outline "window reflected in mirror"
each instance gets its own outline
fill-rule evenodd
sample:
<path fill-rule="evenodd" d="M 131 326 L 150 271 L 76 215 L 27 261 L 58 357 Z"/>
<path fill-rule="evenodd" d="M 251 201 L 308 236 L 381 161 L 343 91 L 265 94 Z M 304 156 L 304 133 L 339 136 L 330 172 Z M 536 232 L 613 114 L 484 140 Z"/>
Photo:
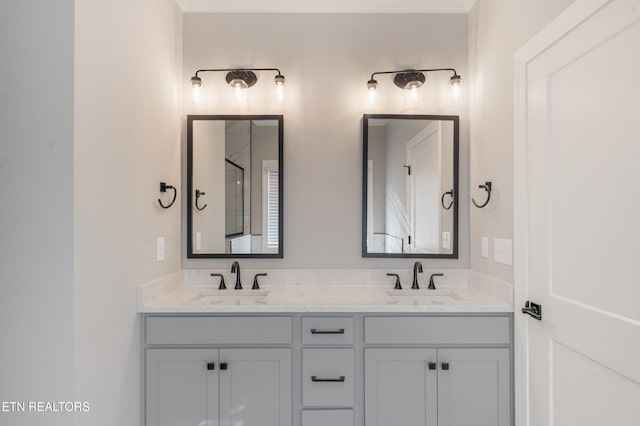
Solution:
<path fill-rule="evenodd" d="M 187 139 L 188 173 L 188 257 L 282 257 L 282 189 L 281 185 L 282 163 L 282 116 L 212 116 L 190 115 L 188 119 Z"/>

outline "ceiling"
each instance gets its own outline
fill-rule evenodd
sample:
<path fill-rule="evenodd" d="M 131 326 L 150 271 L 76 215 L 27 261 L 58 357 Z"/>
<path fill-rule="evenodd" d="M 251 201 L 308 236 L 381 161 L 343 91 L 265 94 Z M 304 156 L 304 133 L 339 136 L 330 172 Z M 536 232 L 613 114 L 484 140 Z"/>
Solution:
<path fill-rule="evenodd" d="M 467 13 L 476 0 L 279 0 L 275 1 L 267 0 L 175 0 L 185 12 L 253 13 Z"/>

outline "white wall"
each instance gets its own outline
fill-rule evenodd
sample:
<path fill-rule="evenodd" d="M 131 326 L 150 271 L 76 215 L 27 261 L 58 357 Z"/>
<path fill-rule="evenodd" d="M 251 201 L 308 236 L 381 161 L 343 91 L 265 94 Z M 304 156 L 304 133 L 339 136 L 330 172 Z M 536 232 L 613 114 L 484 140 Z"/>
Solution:
<path fill-rule="evenodd" d="M 184 196 L 180 182 L 180 140 L 181 62 L 181 14 L 172 0 L 76 0 L 75 53 L 75 259 L 75 346 L 74 350 L 75 398 L 92 402 L 90 413 L 77 416 L 75 425 L 100 426 L 140 426 L 142 385 L 141 322 L 136 310 L 136 286 L 153 279 L 177 271 L 180 266 L 180 206 Z M 175 205 L 166 211 L 157 204 L 160 180 L 176 186 L 180 193 Z M 159 235 L 166 238 L 166 261 L 155 262 L 156 239 Z"/>
<path fill-rule="evenodd" d="M 0 401 L 73 401 L 73 250 L 73 37 L 74 2 L 70 0 L 47 1 L 2 0 L 0 7 Z M 0 424 L 14 426 L 69 425 L 74 419 L 62 414 L 0 413 Z"/>
<path fill-rule="evenodd" d="M 207 206 L 202 210 L 193 209 L 192 223 L 193 241 L 194 247 L 191 248 L 196 252 L 196 235 L 200 232 L 201 244 L 199 252 L 204 253 L 225 252 L 226 197 L 225 172 L 225 121 L 213 121 L 193 120 L 193 171 L 194 169 L 192 201 L 195 208 L 195 191 L 200 190 L 206 194 L 199 199 L 199 207 Z"/>
<path fill-rule="evenodd" d="M 478 0 L 469 15 L 469 63 L 471 80 L 470 111 L 471 177 L 470 181 L 471 195 L 479 202 L 484 202 L 486 193 L 477 187 L 487 181 L 493 181 L 492 201 L 483 210 L 470 206 L 471 232 L 471 269 L 509 282 L 513 281 L 513 267 L 493 262 L 494 238 L 513 239 L 513 105 L 513 53 L 570 4 L 573 0 Z M 489 259 L 481 257 L 481 236 L 489 237 Z"/>
<path fill-rule="evenodd" d="M 465 80 L 467 73 L 467 19 L 466 15 L 336 14 L 186 14 L 184 22 L 184 70 L 185 110 L 186 114 L 284 114 L 284 260 L 242 260 L 253 268 L 385 268 L 411 266 L 412 260 L 382 259 L 365 259 L 361 258 L 362 182 L 362 114 L 370 113 L 461 114 L 461 170 L 468 170 L 468 148 L 466 104 L 452 105 L 448 103 L 449 73 L 430 75 L 417 103 L 408 104 L 404 93 L 394 86 L 389 76 L 381 76 L 376 104 L 369 104 L 366 83 L 372 72 L 413 67 L 455 67 Z M 260 73 L 258 83 L 246 92 L 242 103 L 236 100 L 222 73 L 203 74 L 202 102 L 195 108 L 191 101 L 189 78 L 197 68 L 242 67 L 279 67 L 287 80 L 284 103 L 279 103 L 275 95 L 274 73 Z M 468 174 L 462 173 L 461 219 L 461 251 L 459 260 L 435 260 L 426 262 L 428 268 L 468 267 L 468 218 L 465 213 L 468 199 Z M 229 260 L 185 260 L 184 268 L 229 268 Z"/>

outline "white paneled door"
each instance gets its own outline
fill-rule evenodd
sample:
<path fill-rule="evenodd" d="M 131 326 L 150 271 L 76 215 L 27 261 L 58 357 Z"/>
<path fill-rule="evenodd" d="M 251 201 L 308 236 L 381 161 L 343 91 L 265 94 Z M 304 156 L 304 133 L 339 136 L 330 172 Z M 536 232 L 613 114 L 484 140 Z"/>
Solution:
<path fill-rule="evenodd" d="M 516 304 L 529 300 L 542 306 L 542 320 L 516 313 L 516 372 L 516 398 L 517 424 L 535 426 L 591 425 L 639 426 L 640 419 L 640 0 L 578 0 L 516 54 L 516 120 L 515 171 Z"/>

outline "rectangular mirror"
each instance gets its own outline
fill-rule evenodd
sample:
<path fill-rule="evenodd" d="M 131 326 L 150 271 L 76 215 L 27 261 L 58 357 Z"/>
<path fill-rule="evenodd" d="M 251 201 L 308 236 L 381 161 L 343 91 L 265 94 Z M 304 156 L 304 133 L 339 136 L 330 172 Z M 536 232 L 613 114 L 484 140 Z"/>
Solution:
<path fill-rule="evenodd" d="M 459 153 L 459 117 L 436 115 L 363 115 L 363 228 L 362 257 L 452 258 L 458 258 L 458 197 Z"/>
<path fill-rule="evenodd" d="M 240 116 L 188 115 L 187 120 L 187 233 L 187 258 L 251 257 L 282 258 L 282 224 L 283 116 Z"/>

